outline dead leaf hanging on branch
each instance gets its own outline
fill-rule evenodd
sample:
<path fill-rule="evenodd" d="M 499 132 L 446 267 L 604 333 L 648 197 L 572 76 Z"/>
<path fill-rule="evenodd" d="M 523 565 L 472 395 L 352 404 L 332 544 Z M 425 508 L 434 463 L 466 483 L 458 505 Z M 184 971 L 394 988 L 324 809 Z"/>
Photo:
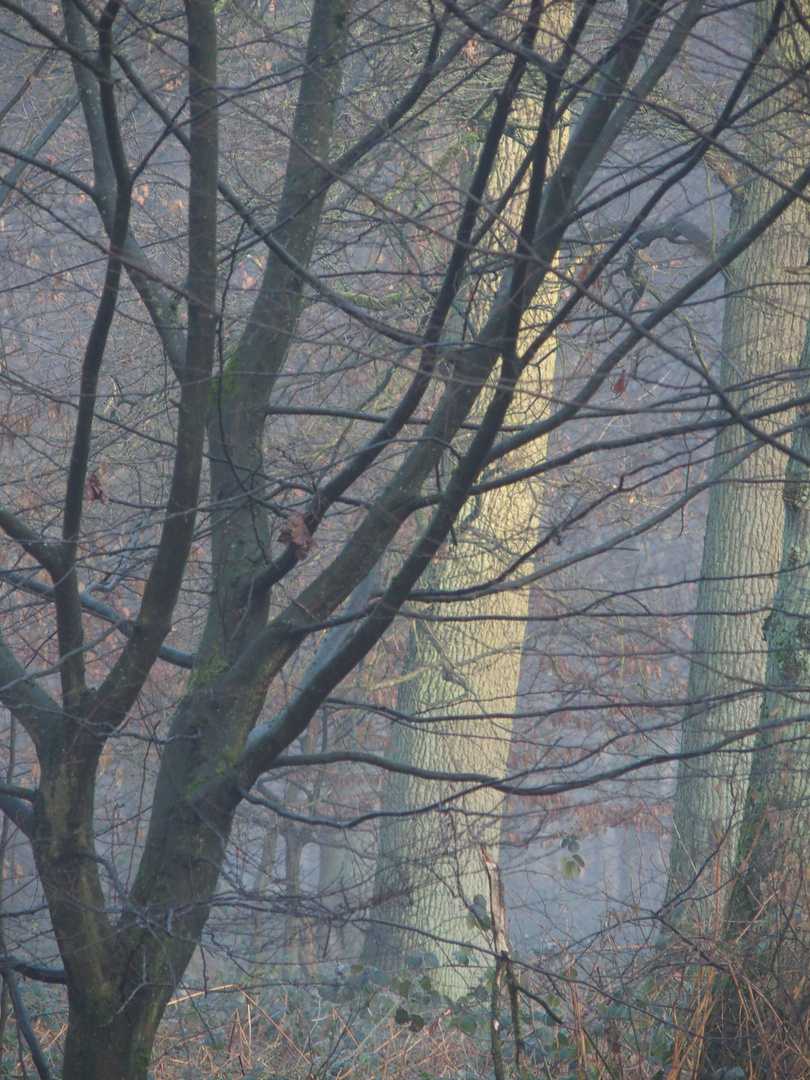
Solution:
<path fill-rule="evenodd" d="M 102 485 L 98 472 L 93 471 L 89 477 L 85 485 L 85 498 L 89 501 L 97 501 L 106 502 L 107 497 Z"/>
<path fill-rule="evenodd" d="M 297 561 L 305 560 L 313 548 L 317 547 L 317 542 L 311 535 L 303 515 L 299 514 L 294 514 L 287 519 L 279 531 L 279 537 L 282 542 L 289 543 L 293 546 Z"/>

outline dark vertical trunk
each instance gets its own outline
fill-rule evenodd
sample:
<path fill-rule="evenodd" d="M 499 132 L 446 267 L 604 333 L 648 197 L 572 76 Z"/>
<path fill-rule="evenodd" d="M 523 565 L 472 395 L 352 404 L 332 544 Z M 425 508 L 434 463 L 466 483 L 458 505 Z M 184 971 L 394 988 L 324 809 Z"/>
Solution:
<path fill-rule="evenodd" d="M 146 1080 L 151 1060 L 154 1040 L 167 998 L 160 1001 L 153 991 L 145 995 L 151 1000 L 127 1008 L 96 998 L 90 993 L 70 995 L 69 1019 L 65 1045 L 62 1080 Z"/>

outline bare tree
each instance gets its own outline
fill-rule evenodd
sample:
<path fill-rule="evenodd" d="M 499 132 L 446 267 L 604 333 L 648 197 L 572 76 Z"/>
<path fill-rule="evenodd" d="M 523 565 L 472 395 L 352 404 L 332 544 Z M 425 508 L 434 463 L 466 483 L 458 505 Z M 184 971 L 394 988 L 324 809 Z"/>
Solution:
<path fill-rule="evenodd" d="M 548 435 L 616 412 L 617 368 L 640 346 L 658 342 L 689 373 L 694 360 L 661 332 L 800 197 L 810 177 L 804 164 L 781 186 L 747 230 L 640 310 L 636 283 L 623 304 L 598 295 L 599 280 L 630 270 L 639 231 L 707 154 L 729 140 L 756 61 L 735 71 L 708 122 L 673 144 L 657 145 L 632 175 L 610 156 L 638 121 L 707 12 L 697 0 L 670 8 L 635 0 L 625 13 L 582 4 L 554 62 L 537 45 L 541 3 L 520 6 L 517 32 L 505 38 L 489 5 L 408 6 L 387 21 L 346 0 L 245 11 L 206 0 L 125 10 L 114 0 L 100 8 L 64 0 L 61 22 L 49 4 L 2 2 L 9 68 L 30 72 L 46 52 L 49 83 L 30 85 L 8 103 L 19 148 L 2 147 L 20 171 L 3 217 L 16 308 L 7 307 L 4 429 L 10 477 L 0 518 L 4 533 L 5 631 L 0 648 L 1 701 L 30 739 L 37 775 L 17 773 L 2 788 L 2 809 L 29 842 L 61 962 L 46 976 L 66 983 L 68 1014 L 62 1069 L 64 1080 L 144 1080 L 161 1017 L 198 946 L 220 885 L 235 815 L 243 802 L 269 803 L 254 787 L 271 769 L 350 762 L 394 772 L 404 766 L 360 747 L 287 754 L 346 678 L 393 639 L 410 606 L 527 590 L 536 578 L 534 535 L 505 568 L 449 592 L 417 588 L 470 499 L 600 450 L 584 443 L 536 465 L 484 472 Z M 603 344 L 533 423 L 508 429 L 516 395 L 537 396 L 537 369 L 557 329 L 590 305 L 598 309 Z M 441 159 L 449 104 L 470 77 L 471 41 L 481 50 L 475 62 L 498 71 L 494 100 L 468 193 Z M 404 767 L 422 779 L 474 788 L 537 796 L 592 782 L 578 763 L 551 781 L 523 767 L 514 775 Z M 541 87 L 542 109 L 513 177 L 493 202 L 486 195 L 513 106 L 529 71 Z M 470 265 L 492 274 L 500 283 L 477 325 L 448 341 L 445 328 Z M 56 136 L 33 152 L 24 94 L 42 112 L 49 88 L 79 96 L 83 128 L 68 114 Z M 115 795 L 109 751 L 136 786 L 129 762 L 143 752 L 129 829 L 103 820 Z M 674 513 L 706 486 L 696 482 L 652 518 L 608 531 L 576 559 L 607 549 Z M 653 408 L 650 430 L 631 432 L 621 445 L 712 433 L 721 421 L 659 422 Z M 562 285 L 560 309 L 521 337 L 535 298 L 555 276 Z M 627 212 L 607 240 L 594 241 L 587 222 L 618 200 Z M 383 560 L 388 581 L 357 610 L 349 597 Z M 569 115 L 576 119 L 558 164 L 550 156 L 553 131 Z M 710 374 L 700 371 L 684 398 L 723 393 Z M 322 633 L 346 626 L 335 648 L 313 653 Z M 346 93 L 346 66 L 359 55 L 357 84 Z M 436 472 L 451 446 L 456 464 L 447 477 Z M 625 498 L 619 479 L 596 502 Z M 387 69 L 393 42 L 409 60 Z"/>
<path fill-rule="evenodd" d="M 806 1001 L 808 890 L 807 880 L 808 796 L 807 684 L 810 665 L 807 642 L 807 556 L 808 442 L 806 417 L 802 416 L 793 435 L 783 492 L 786 519 L 778 589 L 764 627 L 769 657 L 760 729 L 753 744 L 748 792 L 738 845 L 733 883 L 724 913 L 720 947 L 713 957 L 718 970 L 711 992 L 712 1007 L 703 1035 L 703 1062 L 708 1068 L 731 1070 L 753 1067 L 776 1076 L 792 1078 L 806 1075 L 810 1054 Z M 798 375 L 799 391 L 807 391 L 806 375 L 810 354 L 810 333 L 801 358 Z"/>

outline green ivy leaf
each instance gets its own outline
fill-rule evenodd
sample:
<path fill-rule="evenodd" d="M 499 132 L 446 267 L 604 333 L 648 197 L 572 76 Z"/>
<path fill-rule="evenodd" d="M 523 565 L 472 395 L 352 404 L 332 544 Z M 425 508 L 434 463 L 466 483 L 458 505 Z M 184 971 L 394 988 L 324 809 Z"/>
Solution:
<path fill-rule="evenodd" d="M 559 867 L 564 878 L 568 880 L 574 880 L 580 876 L 584 863 L 580 857 L 564 855 L 560 857 L 559 863 Z"/>

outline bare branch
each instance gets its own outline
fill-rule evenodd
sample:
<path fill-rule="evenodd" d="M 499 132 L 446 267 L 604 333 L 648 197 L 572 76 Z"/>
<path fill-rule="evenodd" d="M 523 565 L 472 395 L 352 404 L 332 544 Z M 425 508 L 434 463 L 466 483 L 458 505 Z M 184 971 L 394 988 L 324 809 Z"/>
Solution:
<path fill-rule="evenodd" d="M 87 591 L 81 591 L 78 597 L 83 611 L 115 626 L 115 628 L 128 637 L 132 636 L 135 624 L 133 620 L 122 615 L 113 607 L 95 598 Z M 51 602 L 55 599 L 53 587 L 32 578 L 23 572 L 0 568 L 0 580 L 8 581 L 14 587 Z M 180 668 L 191 669 L 195 660 L 193 654 L 162 644 L 158 654 L 159 658 Z"/>
<path fill-rule="evenodd" d="M 63 969 L 49 968 L 31 963 L 21 958 L 10 955 L 2 955 L 0 959 L 0 972 L 5 975 L 13 972 L 35 981 L 51 984 L 62 985 L 67 984 L 67 975 Z"/>

